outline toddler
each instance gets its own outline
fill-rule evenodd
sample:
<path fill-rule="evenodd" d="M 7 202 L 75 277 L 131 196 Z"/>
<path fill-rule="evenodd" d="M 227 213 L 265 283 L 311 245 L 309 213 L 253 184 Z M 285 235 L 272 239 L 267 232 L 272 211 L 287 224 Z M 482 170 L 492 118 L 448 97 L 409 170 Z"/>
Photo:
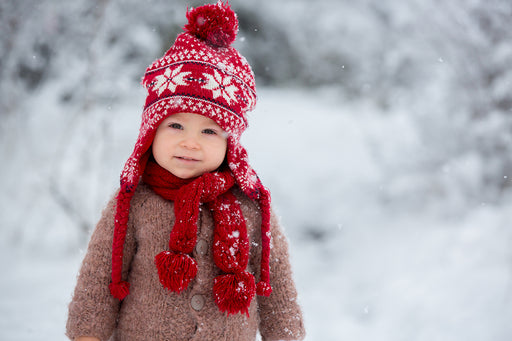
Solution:
<path fill-rule="evenodd" d="M 73 340 L 121 340 L 128 341 L 169 340 L 232 341 L 255 340 L 259 331 L 263 340 L 302 340 L 305 334 L 299 305 L 288 258 L 288 245 L 270 206 L 270 195 L 248 163 L 247 153 L 240 143 L 240 136 L 247 126 L 246 114 L 254 108 L 256 99 L 254 75 L 246 60 L 231 46 L 238 32 L 238 20 L 228 4 L 220 2 L 187 10 L 188 24 L 165 55 L 149 66 L 142 80 L 148 92 L 139 134 L 133 151 L 122 171 L 120 188 L 105 209 L 92 235 L 69 309 L 67 336 Z"/>

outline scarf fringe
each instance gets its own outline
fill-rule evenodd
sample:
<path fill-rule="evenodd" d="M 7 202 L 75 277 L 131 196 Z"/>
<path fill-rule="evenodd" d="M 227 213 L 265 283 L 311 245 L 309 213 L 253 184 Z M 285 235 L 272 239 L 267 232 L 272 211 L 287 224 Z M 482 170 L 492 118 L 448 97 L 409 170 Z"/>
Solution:
<path fill-rule="evenodd" d="M 186 254 L 177 252 L 164 251 L 155 256 L 155 264 L 158 270 L 158 273 L 161 284 L 167 289 L 174 292 L 180 293 L 186 289 L 191 281 L 194 279 L 197 273 L 197 263 L 193 258 Z"/>
<path fill-rule="evenodd" d="M 229 315 L 239 313 L 245 314 L 249 317 L 248 309 L 249 309 L 251 302 L 255 295 L 256 289 L 255 281 L 253 275 L 246 271 L 242 271 L 234 274 L 227 274 L 218 276 L 214 279 L 213 292 L 215 301 L 220 311 L 225 312 Z"/>

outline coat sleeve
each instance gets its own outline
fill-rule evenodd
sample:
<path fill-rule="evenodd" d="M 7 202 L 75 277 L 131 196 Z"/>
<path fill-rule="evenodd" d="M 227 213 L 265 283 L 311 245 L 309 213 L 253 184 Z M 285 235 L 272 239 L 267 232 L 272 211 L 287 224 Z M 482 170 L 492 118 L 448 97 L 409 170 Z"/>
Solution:
<path fill-rule="evenodd" d="M 82 263 L 74 293 L 69 309 L 66 330 L 66 335 L 71 339 L 81 336 L 94 336 L 103 341 L 110 338 L 116 326 L 120 304 L 119 300 L 112 297 L 108 286 L 111 280 L 111 258 L 114 224 L 116 196 L 113 197 L 107 205 L 91 237 L 86 254 Z M 124 249 L 123 270 L 123 278 L 127 278 L 129 266 L 135 250 L 135 240 L 132 225 L 129 221 Z"/>
<path fill-rule="evenodd" d="M 259 308 L 260 324 L 259 328 L 263 341 L 286 340 L 303 340 L 305 337 L 305 331 L 301 309 L 297 300 L 297 293 L 294 282 L 289 259 L 288 245 L 287 240 L 281 229 L 277 218 L 272 211 L 271 222 L 271 229 L 272 239 L 270 255 L 270 283 L 272 287 L 272 294 L 268 297 L 258 296 L 258 304 Z"/>

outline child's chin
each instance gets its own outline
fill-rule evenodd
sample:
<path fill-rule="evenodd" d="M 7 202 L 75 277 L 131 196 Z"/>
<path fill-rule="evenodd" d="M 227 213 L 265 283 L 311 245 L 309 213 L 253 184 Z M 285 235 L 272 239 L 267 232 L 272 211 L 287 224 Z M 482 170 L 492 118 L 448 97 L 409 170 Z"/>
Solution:
<path fill-rule="evenodd" d="M 204 173 L 205 172 L 197 171 L 189 172 L 183 171 L 185 172 L 181 172 L 177 171 L 179 172 L 171 172 L 172 174 L 181 179 L 185 180 L 192 179 L 198 177 Z"/>

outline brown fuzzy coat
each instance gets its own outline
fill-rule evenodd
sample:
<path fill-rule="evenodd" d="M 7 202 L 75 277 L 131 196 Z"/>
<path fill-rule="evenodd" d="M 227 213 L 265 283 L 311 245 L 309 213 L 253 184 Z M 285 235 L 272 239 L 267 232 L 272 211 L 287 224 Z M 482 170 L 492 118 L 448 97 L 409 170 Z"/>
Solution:
<path fill-rule="evenodd" d="M 274 215 L 271 222 L 272 244 L 270 261 L 272 293 L 269 298 L 257 296 L 249 308 L 250 318 L 240 314 L 227 316 L 219 311 L 213 299 L 212 290 L 214 277 L 221 273 L 214 263 L 211 248 L 213 237 L 213 222 L 210 211 L 201 209 L 198 225 L 198 242 L 193 254 L 198 264 L 198 272 L 188 289 L 180 294 L 169 292 L 161 286 L 153 260 L 156 254 L 167 249 L 170 231 L 174 220 L 173 203 L 158 196 L 146 185 L 140 184 L 132 200 L 125 247 L 123 277 L 131 283 L 130 293 L 121 303 L 110 295 L 109 288 L 111 269 L 111 255 L 115 208 L 115 198 L 108 204 L 91 238 L 79 275 L 73 298 L 70 304 L 67 326 L 67 336 L 72 339 L 79 336 L 94 336 L 102 340 L 142 341 L 161 340 L 183 341 L 197 340 L 234 341 L 255 340 L 258 329 L 264 341 L 275 340 L 302 340 L 305 334 L 300 307 L 297 302 L 297 296 L 288 259 L 288 245 Z M 261 218 L 257 205 L 237 190 L 236 195 L 240 200 L 252 246 L 248 270 L 259 277 L 260 247 L 261 239 L 260 228 Z"/>

